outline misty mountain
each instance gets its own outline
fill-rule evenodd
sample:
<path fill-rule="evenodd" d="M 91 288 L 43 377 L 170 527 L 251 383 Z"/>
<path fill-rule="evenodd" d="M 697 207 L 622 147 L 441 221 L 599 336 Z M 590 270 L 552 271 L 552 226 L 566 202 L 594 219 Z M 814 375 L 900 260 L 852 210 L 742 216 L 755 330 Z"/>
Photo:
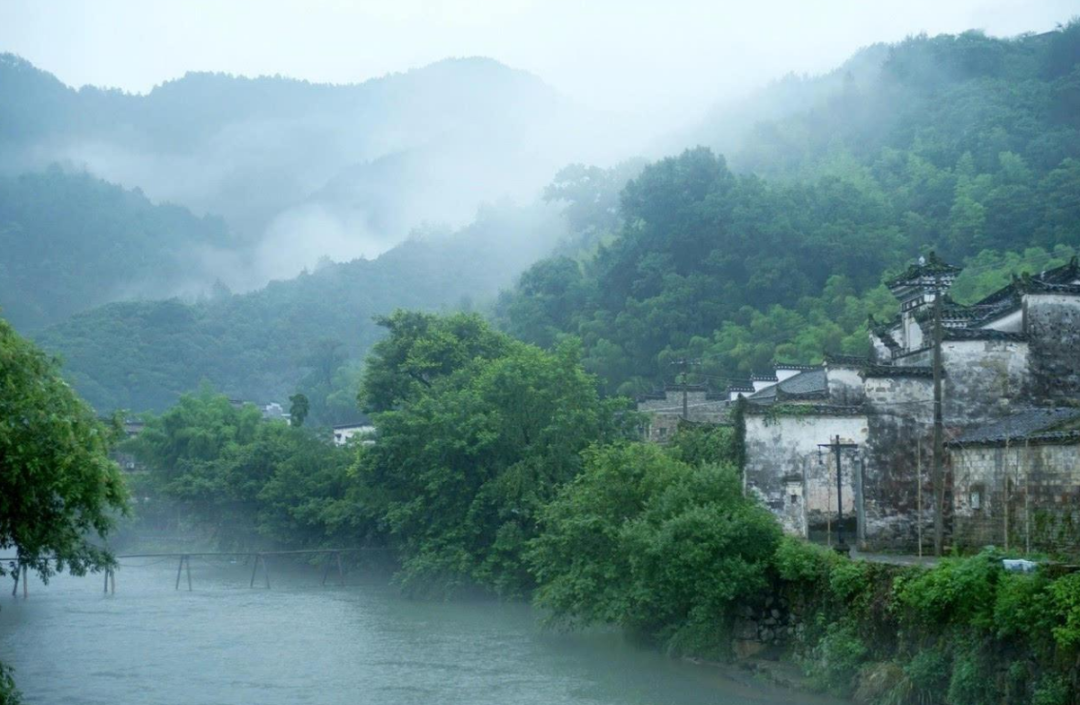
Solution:
<path fill-rule="evenodd" d="M 507 197 L 529 203 L 560 166 L 573 159 L 603 159 L 599 126 L 536 77 L 487 59 L 449 59 L 423 68 L 351 85 L 324 85 L 277 77 L 248 78 L 195 72 L 139 95 L 91 87 L 73 89 L 16 56 L 0 55 L 0 169 L 9 174 L 40 170 L 55 161 L 129 188 L 140 188 L 149 199 L 185 205 L 197 214 L 222 215 L 234 235 L 222 263 L 206 262 L 206 271 L 191 273 L 208 288 L 217 278 L 238 291 L 260 286 L 270 279 L 291 276 L 325 256 L 340 261 L 377 255 L 403 240 L 413 228 L 426 222 L 465 225 L 479 204 Z M 178 293 L 162 287 L 161 296 Z"/>
<path fill-rule="evenodd" d="M 15 177 L 0 177 L 0 311 L 19 329 L 32 331 L 61 320 L 77 312 L 115 300 L 152 297 L 163 290 L 198 294 L 205 283 L 198 273 L 206 271 L 207 260 L 217 261 L 230 246 L 230 233 L 221 218 L 197 217 L 184 207 L 152 204 L 140 190 L 127 190 L 83 173 L 68 173 L 55 166 L 43 172 L 28 173 Z"/>
<path fill-rule="evenodd" d="M 471 225 L 453 232 L 428 229 L 374 259 L 325 264 L 288 281 L 276 281 L 257 291 L 240 295 L 222 294 L 193 304 L 175 300 L 113 303 L 75 316 L 40 333 L 38 342 L 64 359 L 66 373 L 82 395 L 98 409 L 162 410 L 205 380 L 230 396 L 259 402 L 282 401 L 302 386 L 319 406 L 335 391 L 347 411 L 355 415 L 355 389 L 350 378 L 340 379 L 350 360 L 362 355 L 383 332 L 372 319 L 400 308 L 438 310 L 450 307 L 467 308 L 509 285 L 525 267 L 551 250 L 565 233 L 561 217 L 551 208 L 540 206 L 524 208 L 506 204 L 482 208 Z"/>

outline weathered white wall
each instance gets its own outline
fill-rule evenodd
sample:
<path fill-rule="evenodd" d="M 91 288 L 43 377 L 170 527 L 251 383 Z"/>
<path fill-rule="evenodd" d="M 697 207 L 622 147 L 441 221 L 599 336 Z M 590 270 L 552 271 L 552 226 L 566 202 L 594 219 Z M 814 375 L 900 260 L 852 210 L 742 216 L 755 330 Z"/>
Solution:
<path fill-rule="evenodd" d="M 865 444 L 867 429 L 866 416 L 787 415 L 767 416 L 749 413 L 746 417 L 746 457 L 745 480 L 747 493 L 757 497 L 775 513 L 788 533 L 806 536 L 808 523 L 824 522 L 826 517 L 835 518 L 836 510 L 835 469 L 825 450 L 818 448 L 818 444 L 829 443 L 838 435 L 844 443 Z M 855 512 L 853 471 L 858 465 L 848 461 L 852 454 L 845 450 L 843 486 L 845 512 Z"/>

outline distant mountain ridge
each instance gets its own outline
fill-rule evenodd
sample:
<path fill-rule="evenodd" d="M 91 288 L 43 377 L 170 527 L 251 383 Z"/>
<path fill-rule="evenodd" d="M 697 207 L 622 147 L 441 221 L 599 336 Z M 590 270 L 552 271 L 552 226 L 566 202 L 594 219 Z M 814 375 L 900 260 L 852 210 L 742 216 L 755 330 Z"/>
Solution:
<path fill-rule="evenodd" d="M 194 72 L 140 95 L 88 87 L 75 90 L 17 56 L 3 54 L 0 65 L 0 172 L 10 175 L 41 170 L 54 162 L 130 188 L 140 188 L 152 201 L 182 204 L 197 213 L 223 216 L 231 232 L 229 247 L 236 266 L 206 275 L 206 288 L 218 277 L 235 290 L 249 290 L 275 278 L 291 276 L 325 255 L 339 261 L 379 254 L 406 238 L 411 229 L 427 222 L 465 225 L 479 204 L 508 196 L 520 202 L 530 202 L 560 166 L 589 150 L 588 117 L 536 76 L 484 58 L 450 59 L 410 71 L 348 85 L 329 85 L 276 77 L 249 78 Z M 577 123 L 582 134 L 566 128 Z"/>

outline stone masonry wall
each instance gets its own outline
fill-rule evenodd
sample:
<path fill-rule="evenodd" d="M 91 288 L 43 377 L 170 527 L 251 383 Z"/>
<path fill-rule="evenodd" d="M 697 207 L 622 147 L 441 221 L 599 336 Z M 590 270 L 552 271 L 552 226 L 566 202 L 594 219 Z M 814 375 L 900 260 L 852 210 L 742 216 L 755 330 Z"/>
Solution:
<path fill-rule="evenodd" d="M 970 446 L 952 449 L 956 487 L 954 502 L 954 533 L 956 544 L 967 547 L 990 545 L 1022 549 L 1029 546 L 1034 551 L 1060 552 L 1075 555 L 1080 552 L 1080 439 L 1070 444 Z"/>

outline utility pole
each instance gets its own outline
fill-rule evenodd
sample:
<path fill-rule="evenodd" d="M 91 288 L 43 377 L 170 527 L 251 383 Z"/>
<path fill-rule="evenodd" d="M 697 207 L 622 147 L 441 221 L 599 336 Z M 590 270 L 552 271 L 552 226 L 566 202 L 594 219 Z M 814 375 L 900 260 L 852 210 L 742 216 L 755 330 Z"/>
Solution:
<path fill-rule="evenodd" d="M 943 551 L 944 527 L 944 486 L 943 467 L 944 439 L 942 397 L 942 301 L 943 297 L 940 273 L 935 273 L 933 312 L 933 359 L 932 363 L 933 377 L 933 454 L 932 477 L 935 507 L 934 520 L 934 544 L 935 556 L 941 556 Z"/>
<path fill-rule="evenodd" d="M 671 362 L 672 365 L 677 367 L 680 371 L 679 376 L 682 395 L 682 421 L 688 421 L 688 393 L 687 378 L 689 365 L 700 365 L 700 360 L 694 359 L 681 358 Z"/>
<path fill-rule="evenodd" d="M 836 550 L 847 553 L 848 549 L 844 541 L 843 530 L 842 478 L 842 466 L 841 468 L 842 449 L 853 449 L 858 448 L 858 445 L 853 443 L 842 443 L 838 434 L 831 443 L 825 444 L 818 444 L 819 448 L 829 447 L 834 452 L 836 465 L 837 477 L 837 494 L 838 510 L 837 533 L 837 541 Z"/>

